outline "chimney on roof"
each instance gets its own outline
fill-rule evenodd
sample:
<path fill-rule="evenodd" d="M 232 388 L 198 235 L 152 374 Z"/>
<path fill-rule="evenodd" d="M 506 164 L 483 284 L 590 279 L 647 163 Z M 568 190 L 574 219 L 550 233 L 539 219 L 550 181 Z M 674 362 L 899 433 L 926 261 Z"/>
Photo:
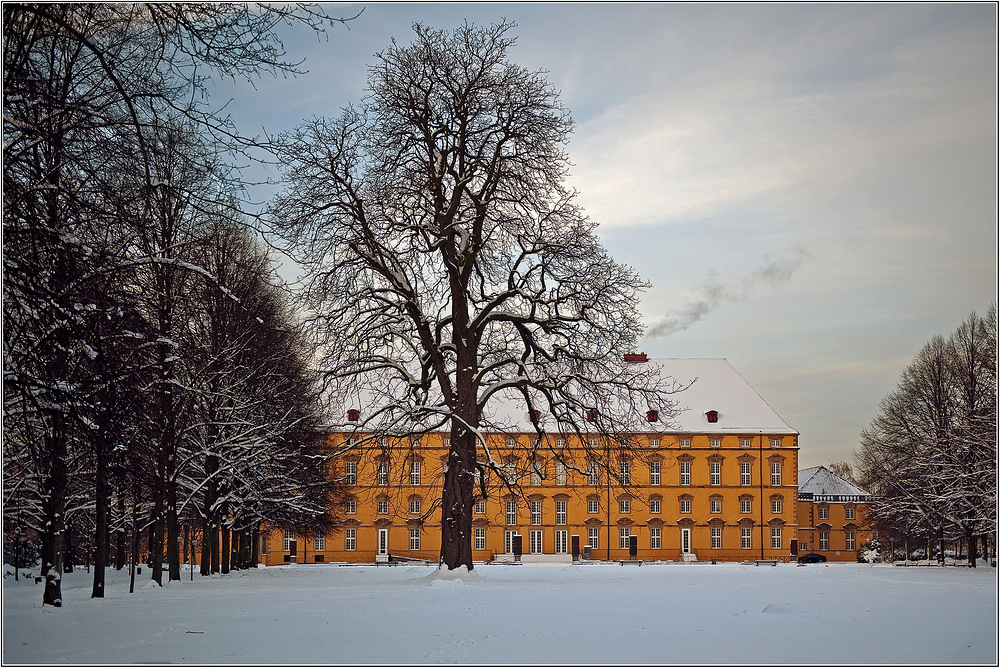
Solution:
<path fill-rule="evenodd" d="M 628 363 L 643 363 L 648 361 L 647 354 L 643 352 L 641 353 L 629 353 L 624 355 L 624 361 Z"/>
<path fill-rule="evenodd" d="M 360 421 L 360 413 L 359 409 L 348 409 L 347 413 L 348 421 L 355 422 Z"/>
<path fill-rule="evenodd" d="M 719 413 L 715 410 L 710 410 L 705 413 L 708 423 L 718 423 L 718 417 Z"/>

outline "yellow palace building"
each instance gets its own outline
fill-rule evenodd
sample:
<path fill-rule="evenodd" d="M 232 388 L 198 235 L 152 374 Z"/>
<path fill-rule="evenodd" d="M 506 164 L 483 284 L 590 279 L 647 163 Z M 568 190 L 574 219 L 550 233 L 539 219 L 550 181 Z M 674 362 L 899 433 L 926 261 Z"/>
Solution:
<path fill-rule="evenodd" d="M 667 376 L 690 386 L 675 395 L 678 413 L 672 420 L 660 421 L 655 411 L 648 412 L 649 432 L 633 435 L 638 446 L 623 452 L 596 434 L 554 436 L 541 448 L 525 407 L 514 400 L 486 410 L 504 413 L 502 423 L 513 427 L 486 435 L 486 443 L 498 470 L 486 473 L 485 495 L 478 491 L 473 518 L 473 558 L 477 561 L 569 561 L 575 558 L 631 561 L 788 560 L 795 554 L 798 535 L 798 433 L 777 415 L 725 359 L 650 359 L 638 354 L 629 361 L 660 365 Z M 440 550 L 440 497 L 448 450 L 447 431 L 394 439 L 371 439 L 373 446 L 350 451 L 336 460 L 333 472 L 346 486 L 348 494 L 334 514 L 342 519 L 339 529 L 326 535 L 302 536 L 276 528 L 261 541 L 262 564 L 339 562 L 362 563 L 419 559 L 437 562 Z M 349 419 L 360 420 L 366 406 L 345 406 Z M 369 434 L 330 434 L 332 445 Z M 538 415 L 541 425 L 555 430 L 554 420 Z"/>

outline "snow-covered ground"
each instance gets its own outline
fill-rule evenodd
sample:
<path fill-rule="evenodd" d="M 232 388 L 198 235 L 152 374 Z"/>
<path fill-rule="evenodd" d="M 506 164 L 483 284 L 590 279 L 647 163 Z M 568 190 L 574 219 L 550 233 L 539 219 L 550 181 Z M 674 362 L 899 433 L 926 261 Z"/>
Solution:
<path fill-rule="evenodd" d="M 392 567 L 316 565 L 260 569 L 207 578 L 197 575 L 159 589 L 137 578 L 136 594 L 128 595 L 128 573 L 109 570 L 106 600 L 90 600 L 90 576 L 82 569 L 65 577 L 63 608 L 41 608 L 41 584 L 3 579 L 3 663 L 304 664 L 433 664 L 437 663 L 604 664 L 830 664 L 997 663 L 997 569 L 900 567 L 853 564 L 756 566 L 736 564 L 645 564 L 640 567 L 614 564 L 535 564 L 478 566 L 470 577 L 452 579 L 431 566 Z"/>

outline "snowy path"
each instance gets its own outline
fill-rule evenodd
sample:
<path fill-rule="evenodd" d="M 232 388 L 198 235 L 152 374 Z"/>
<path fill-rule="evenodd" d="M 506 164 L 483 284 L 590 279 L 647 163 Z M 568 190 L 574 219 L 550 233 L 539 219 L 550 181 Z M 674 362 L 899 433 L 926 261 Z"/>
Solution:
<path fill-rule="evenodd" d="M 90 600 L 90 577 L 82 571 L 66 576 L 63 609 L 41 609 L 41 585 L 3 580 L 3 663 L 14 663 L 352 663 L 645 663 L 668 664 L 713 663 L 845 664 L 902 663 L 997 663 L 997 569 L 892 568 L 854 564 L 760 567 L 731 564 L 647 564 L 639 568 L 588 564 L 560 565 L 479 566 L 471 579 L 438 578 L 434 567 L 402 566 L 394 568 L 318 566 L 276 567 L 176 583 L 162 589 L 142 588 L 129 596 L 127 574 L 109 571 L 107 600 Z"/>

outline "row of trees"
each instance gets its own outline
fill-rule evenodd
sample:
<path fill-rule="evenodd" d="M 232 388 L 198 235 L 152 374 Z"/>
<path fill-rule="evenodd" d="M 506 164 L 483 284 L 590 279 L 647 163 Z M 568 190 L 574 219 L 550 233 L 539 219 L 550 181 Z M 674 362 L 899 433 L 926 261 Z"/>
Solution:
<path fill-rule="evenodd" d="M 943 558 L 944 541 L 962 540 L 968 547 L 969 566 L 975 566 L 977 540 L 995 536 L 997 501 L 997 308 L 994 303 L 984 318 L 973 312 L 947 339 L 938 335 L 926 344 L 902 373 L 896 389 L 882 400 L 878 415 L 862 433 L 859 447 L 855 452 L 855 478 L 873 495 L 872 518 L 881 535 L 899 535 L 903 539 L 941 542 L 939 558 Z"/>
<path fill-rule="evenodd" d="M 104 596 L 104 570 L 112 534 L 122 537 L 131 535 L 134 564 L 140 534 L 148 534 L 152 579 L 162 584 L 164 560 L 171 580 L 180 580 L 180 528 L 195 526 L 203 530 L 202 573 L 225 564 L 232 530 L 249 536 L 265 520 L 301 527 L 324 521 L 332 491 L 324 471 L 315 378 L 309 367 L 310 351 L 275 280 L 271 263 L 238 210 L 239 177 L 226 163 L 254 145 L 204 103 L 206 74 L 251 78 L 267 70 L 295 73 L 273 31 L 281 22 L 300 21 L 321 32 L 330 19 L 309 5 L 287 9 L 231 4 L 3 4 L 4 69 L 3 282 L 4 311 L 4 535 L 34 531 L 42 538 L 43 603 L 61 605 L 61 579 L 69 525 L 91 535 L 95 560 L 93 596 Z"/>

